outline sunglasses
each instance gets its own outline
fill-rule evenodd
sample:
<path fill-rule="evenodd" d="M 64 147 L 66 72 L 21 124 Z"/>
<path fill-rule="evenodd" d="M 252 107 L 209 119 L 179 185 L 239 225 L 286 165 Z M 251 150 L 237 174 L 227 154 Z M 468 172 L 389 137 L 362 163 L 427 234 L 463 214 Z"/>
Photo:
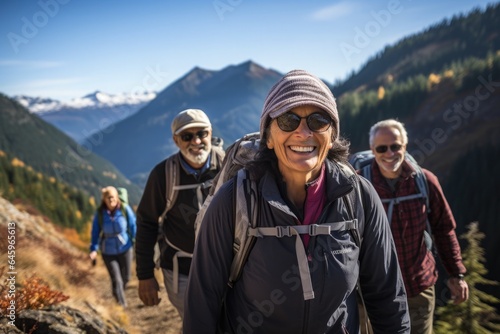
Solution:
<path fill-rule="evenodd" d="M 328 116 L 322 113 L 316 112 L 309 115 L 305 117 L 301 117 L 291 112 L 288 112 L 276 118 L 279 128 L 283 131 L 287 132 L 291 132 L 297 129 L 300 124 L 302 119 L 306 119 L 306 122 L 310 130 L 314 132 L 323 132 L 329 129 L 332 123 L 332 119 Z"/>
<path fill-rule="evenodd" d="M 209 133 L 209 131 L 205 130 L 201 130 L 195 133 L 184 133 L 179 135 L 182 141 L 186 142 L 190 142 L 195 137 L 202 139 L 207 137 Z"/>
<path fill-rule="evenodd" d="M 389 146 L 387 145 L 381 145 L 376 147 L 375 150 L 378 153 L 386 153 L 389 147 L 392 152 L 397 152 L 401 150 L 402 146 L 401 144 L 393 144 Z"/>

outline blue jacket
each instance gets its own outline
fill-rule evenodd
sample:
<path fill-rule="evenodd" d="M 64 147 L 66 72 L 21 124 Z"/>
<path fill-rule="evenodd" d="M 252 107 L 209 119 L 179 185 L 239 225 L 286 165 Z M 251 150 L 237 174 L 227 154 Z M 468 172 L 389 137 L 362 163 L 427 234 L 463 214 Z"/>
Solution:
<path fill-rule="evenodd" d="M 227 203 L 234 203 L 234 179 L 223 185 L 215 195 L 204 216 L 193 257 L 185 302 L 184 333 L 215 333 L 218 329 L 224 333 L 358 333 L 359 327 L 356 284 L 359 279 L 368 311 L 375 333 L 409 333 L 409 317 L 405 290 L 388 221 L 379 198 L 371 185 L 363 178 L 360 183 L 363 205 L 358 202 L 356 206 L 362 211 L 356 216 L 361 220 L 363 241 L 360 249 L 347 230 L 332 231 L 330 235 L 320 235 L 311 237 L 307 250 L 309 257 L 309 269 L 315 294 L 313 299 L 304 300 L 296 252 L 296 237 L 278 237 L 257 238 L 244 267 L 241 277 L 230 290 L 227 285 L 233 254 L 234 218 L 233 206 Z M 258 182 L 258 224 L 263 227 L 295 225 L 298 220 L 281 194 L 279 182 L 280 177 L 268 172 Z M 317 224 L 346 221 L 350 217 L 341 197 L 354 190 L 352 180 L 341 173 L 336 164 L 327 161 L 327 201 Z M 221 307 L 224 299 L 226 308 Z"/>
<path fill-rule="evenodd" d="M 101 248 L 102 254 L 111 255 L 116 255 L 124 253 L 133 246 L 133 239 L 135 239 L 136 231 L 136 218 L 134 212 L 127 204 L 125 207 L 128 218 L 124 217 L 121 210 L 117 208 L 112 215 L 107 209 L 103 210 L 102 239 L 101 238 L 101 228 L 98 216 L 101 211 L 101 207 L 97 210 L 93 220 L 90 251 L 96 251 Z"/>

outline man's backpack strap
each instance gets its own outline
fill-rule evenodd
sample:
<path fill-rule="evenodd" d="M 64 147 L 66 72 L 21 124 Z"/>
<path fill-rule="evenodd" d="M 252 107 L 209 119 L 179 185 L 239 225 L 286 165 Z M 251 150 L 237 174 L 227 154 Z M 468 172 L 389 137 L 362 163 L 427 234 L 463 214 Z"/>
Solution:
<path fill-rule="evenodd" d="M 166 159 L 165 166 L 165 195 L 166 203 L 165 208 L 162 214 L 158 217 L 158 221 L 160 226 L 159 230 L 161 233 L 161 227 L 163 223 L 165 217 L 167 213 L 172 207 L 175 202 L 178 192 L 178 187 L 180 183 L 180 174 L 179 170 L 180 166 L 180 160 L 179 153 L 173 155 Z"/>
<path fill-rule="evenodd" d="M 420 198 L 425 202 L 425 206 L 427 213 L 427 217 L 431 211 L 430 207 L 428 182 L 424 172 L 412 155 L 405 151 L 405 160 L 415 172 L 414 179 L 419 193 L 395 198 L 382 199 L 382 203 L 389 203 L 387 213 L 389 224 L 392 220 L 392 214 L 394 205 L 404 201 Z M 373 156 L 370 157 L 370 151 L 364 151 L 352 157 L 353 163 L 357 164 L 360 168 L 361 175 L 371 182 L 372 178 L 371 170 L 372 166 Z M 432 232 L 428 217 L 426 223 L 426 228 L 424 232 L 424 240 L 428 249 L 433 251 L 436 256 L 436 252 L 432 238 Z"/>
<path fill-rule="evenodd" d="M 178 292 L 178 288 L 179 266 L 179 258 L 192 258 L 193 254 L 183 250 L 179 248 L 172 243 L 167 239 L 166 235 L 164 235 L 164 239 L 167 244 L 171 247 L 176 250 L 176 252 L 173 257 L 172 259 L 173 267 L 172 271 L 173 273 L 173 291 L 176 295 Z"/>
<path fill-rule="evenodd" d="M 212 187 L 213 180 L 208 180 L 202 183 L 187 185 L 180 185 L 180 152 L 167 158 L 165 165 L 165 194 L 166 204 L 163 213 L 159 216 L 158 221 L 160 225 L 160 234 L 161 232 L 161 225 L 163 224 L 165 216 L 175 203 L 179 191 L 181 190 L 198 188 L 197 193 L 198 207 L 201 208 L 203 204 L 203 196 L 201 190 Z M 216 146 L 212 148 L 212 153 L 211 165 L 218 169 L 219 169 L 225 156 L 225 151 L 220 147 Z"/>
<path fill-rule="evenodd" d="M 203 194 L 202 190 L 211 187 L 213 180 L 208 180 L 204 182 L 184 185 L 180 185 L 180 153 L 177 153 L 167 159 L 165 163 L 165 190 L 166 204 L 163 212 L 158 219 L 159 226 L 158 229 L 158 239 L 163 238 L 167 245 L 176 250 L 176 252 L 173 258 L 173 285 L 174 293 L 177 293 L 178 289 L 178 277 L 179 271 L 178 258 L 192 258 L 192 254 L 179 248 L 167 239 L 166 235 L 163 234 L 163 226 L 164 220 L 168 212 L 173 206 L 177 198 L 179 190 L 196 189 L 198 208 L 203 207 Z M 159 268 L 160 252 L 158 245 L 156 245 L 155 263 L 157 268 Z M 220 164 L 223 154 L 217 150 L 215 160 L 211 163 Z"/>
<path fill-rule="evenodd" d="M 425 195 L 421 193 L 417 193 L 419 194 L 414 194 L 410 195 L 397 197 L 395 198 L 391 198 L 381 199 L 382 203 L 388 203 L 388 221 L 391 222 L 392 220 L 393 206 L 407 200 L 410 200 L 420 198 L 424 198 Z"/>
<path fill-rule="evenodd" d="M 422 169 L 418 164 L 414 157 L 407 152 L 405 154 L 405 159 L 412 167 L 414 169 L 416 173 L 415 180 L 417 187 L 425 200 L 425 202 L 427 213 L 430 213 L 429 196 L 429 192 L 427 179 Z"/>

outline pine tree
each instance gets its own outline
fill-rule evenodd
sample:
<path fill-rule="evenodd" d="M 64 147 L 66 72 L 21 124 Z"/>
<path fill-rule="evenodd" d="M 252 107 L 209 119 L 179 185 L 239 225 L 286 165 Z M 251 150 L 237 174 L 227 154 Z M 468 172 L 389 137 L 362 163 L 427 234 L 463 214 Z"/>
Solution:
<path fill-rule="evenodd" d="M 467 273 L 466 280 L 469 287 L 469 298 L 466 302 L 456 305 L 451 301 L 446 305 L 437 308 L 436 313 L 438 320 L 436 321 L 434 330 L 435 334 L 446 334 L 450 333 L 459 334 L 491 334 L 500 332 L 500 318 L 492 304 L 500 303 L 500 299 L 486 293 L 479 289 L 479 285 L 499 285 L 497 281 L 489 280 L 484 277 L 488 271 L 485 266 L 484 249 L 480 246 L 480 242 L 484 237 L 484 233 L 479 231 L 477 221 L 468 225 L 468 232 L 464 233 L 461 238 L 466 240 L 468 244 L 467 248 L 462 253 L 464 266 L 467 268 Z"/>

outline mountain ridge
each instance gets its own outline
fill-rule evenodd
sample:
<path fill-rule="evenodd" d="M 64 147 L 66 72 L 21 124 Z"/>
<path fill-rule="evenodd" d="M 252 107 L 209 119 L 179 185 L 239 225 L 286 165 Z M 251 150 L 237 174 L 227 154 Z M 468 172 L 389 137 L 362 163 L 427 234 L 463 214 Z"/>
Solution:
<path fill-rule="evenodd" d="M 28 109 L 32 113 L 61 130 L 76 141 L 81 142 L 86 138 L 97 132 L 101 131 L 105 128 L 135 113 L 150 101 L 156 97 L 156 92 L 144 92 L 140 94 L 108 94 L 98 90 L 79 98 L 75 98 L 67 102 L 63 102 L 49 98 L 22 96 L 14 96 L 12 98 Z"/>
<path fill-rule="evenodd" d="M 156 98 L 151 101 L 138 112 L 114 125 L 113 129 L 103 134 L 102 145 L 95 146 L 94 150 L 97 154 L 104 156 L 118 166 L 122 166 L 124 174 L 139 184 L 143 184 L 150 170 L 158 163 L 177 150 L 170 133 L 170 125 L 173 118 L 180 111 L 190 108 L 198 108 L 204 110 L 211 119 L 215 135 L 223 138 L 226 143 L 230 143 L 243 133 L 257 131 L 262 104 L 269 89 L 282 75 L 274 70 L 268 70 L 250 60 L 240 64 L 227 66 L 219 71 L 210 71 L 195 67 L 185 75 L 158 93 Z M 127 146 L 130 157 L 126 158 L 124 154 L 119 154 L 119 147 Z"/>
<path fill-rule="evenodd" d="M 452 58 L 456 61 L 462 61 L 469 57 L 483 57 L 489 52 L 500 49 L 500 36 L 498 32 L 500 28 L 500 4 L 490 4 L 483 10 L 476 8 L 468 12 L 455 15 L 451 18 L 447 18 L 420 31 L 403 38 L 380 51 L 366 61 L 357 72 L 353 72 L 348 78 L 335 84 L 332 89 L 339 97 L 343 92 L 375 88 L 388 80 L 403 80 L 418 73 L 427 75 L 440 70 L 448 59 Z"/>
<path fill-rule="evenodd" d="M 57 179 L 76 188 L 84 191 L 95 198 L 100 199 L 100 189 L 104 186 L 109 185 L 122 186 L 128 188 L 131 202 L 137 204 L 141 194 L 140 188 L 131 182 L 114 166 L 108 161 L 90 151 L 88 147 L 81 146 L 54 126 L 37 117 L 16 101 L 0 93 L 0 150 L 5 151 L 30 166 L 36 171 Z"/>

